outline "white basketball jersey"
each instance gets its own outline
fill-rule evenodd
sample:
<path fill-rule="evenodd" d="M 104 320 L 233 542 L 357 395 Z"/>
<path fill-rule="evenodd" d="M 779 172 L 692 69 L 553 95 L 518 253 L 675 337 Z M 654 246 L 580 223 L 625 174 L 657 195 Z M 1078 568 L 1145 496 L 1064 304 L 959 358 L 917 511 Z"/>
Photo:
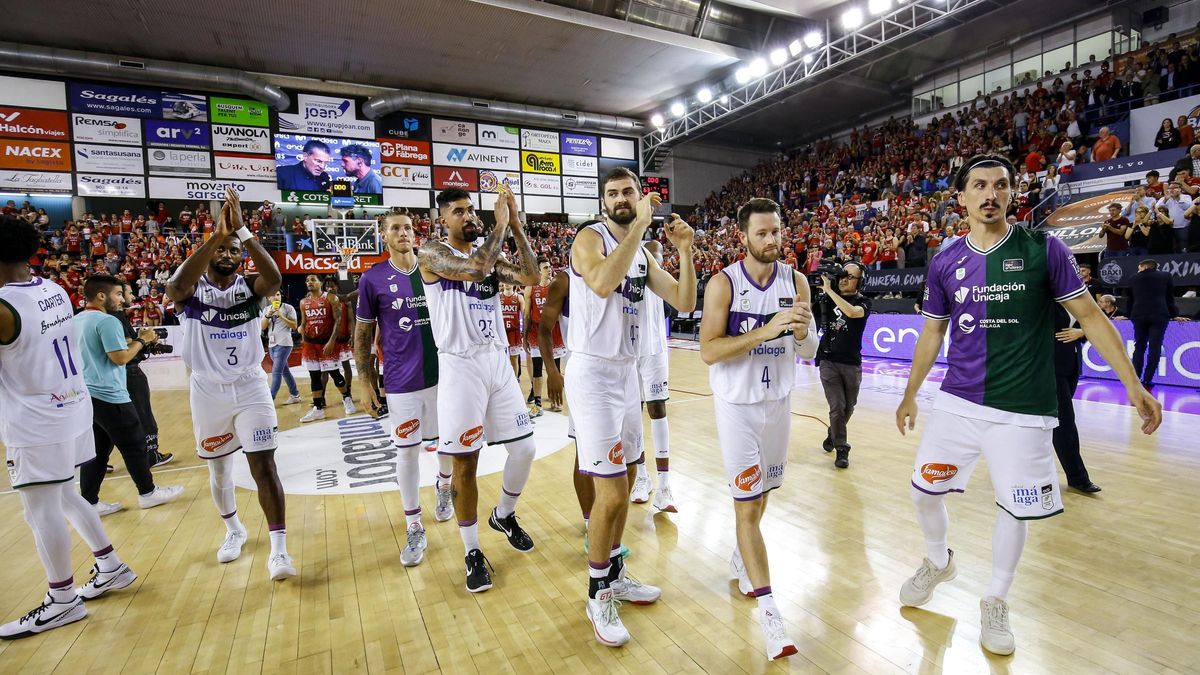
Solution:
<path fill-rule="evenodd" d="M 795 372 L 794 339 L 789 331 L 764 342 L 743 356 L 709 366 L 710 386 L 715 396 L 727 402 L 745 404 L 778 399 L 789 395 L 794 384 Z M 779 311 L 792 305 L 796 292 L 794 272 L 790 266 L 776 262 L 774 274 L 764 287 L 757 286 L 746 272 L 743 263 L 739 261 L 721 270 L 731 285 L 731 298 L 725 335 L 735 336 L 747 333 L 767 323 Z"/>
<path fill-rule="evenodd" d="M 645 307 L 644 295 L 648 271 L 648 260 L 644 249 L 639 246 L 630 267 L 620 285 L 608 298 L 602 298 L 594 292 L 571 265 L 570 269 L 571 332 L 566 336 L 568 350 L 573 354 L 586 354 L 594 357 L 615 360 L 632 359 L 642 355 L 641 314 Z M 605 223 L 595 223 L 586 227 L 601 235 L 603 254 L 609 256 L 618 244 Z"/>
<path fill-rule="evenodd" d="M 499 285 L 494 270 L 479 282 L 449 280 L 442 278 L 432 283 L 424 283 L 433 334 L 439 353 L 444 353 L 465 356 L 485 350 L 506 350 L 508 345 L 499 293 Z M 470 255 L 447 246 L 455 256 L 466 258 Z"/>
<path fill-rule="evenodd" d="M 641 352 L 643 356 L 660 354 L 666 351 L 666 340 L 665 309 L 663 300 L 648 288 L 644 290 L 645 304 L 642 314 L 641 338 L 642 342 Z"/>
<path fill-rule="evenodd" d="M 183 330 L 182 355 L 185 363 L 195 375 L 210 383 L 227 384 L 235 382 L 253 372 L 260 372 L 264 354 L 260 335 L 261 313 L 270 300 L 257 297 L 244 277 L 237 274 L 229 288 L 221 289 L 211 283 L 205 274 L 197 283 L 194 295 L 183 303 L 176 303 L 177 309 L 182 305 L 180 321 Z"/>
<path fill-rule="evenodd" d="M 72 303 L 64 290 L 52 281 L 35 278 L 26 283 L 11 283 L 0 287 L 0 299 L 17 317 L 17 336 L 8 345 L 0 345 L 0 442 L 11 448 L 52 444 L 76 436 L 92 427 L 92 404 L 83 376 L 82 354 L 75 333 Z"/>

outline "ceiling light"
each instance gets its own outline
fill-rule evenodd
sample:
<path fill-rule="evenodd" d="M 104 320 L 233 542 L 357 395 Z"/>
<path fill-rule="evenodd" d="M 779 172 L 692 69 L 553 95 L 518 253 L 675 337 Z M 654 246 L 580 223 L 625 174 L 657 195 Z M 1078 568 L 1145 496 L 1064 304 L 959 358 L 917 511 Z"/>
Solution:
<path fill-rule="evenodd" d="M 670 110 L 671 113 L 674 117 L 679 118 L 683 117 L 686 112 L 686 108 L 682 102 L 676 102 L 671 105 Z"/>
<path fill-rule="evenodd" d="M 697 99 L 702 103 L 707 103 L 711 101 L 713 97 L 711 90 L 706 87 L 699 90 L 696 95 Z"/>
<path fill-rule="evenodd" d="M 749 73 L 752 78 L 759 78 L 765 75 L 768 70 L 767 62 L 761 58 L 756 58 L 749 66 Z"/>
<path fill-rule="evenodd" d="M 869 12 L 873 15 L 877 15 L 882 14 L 890 9 L 892 4 L 891 0 L 869 0 L 868 7 Z"/>
<path fill-rule="evenodd" d="M 770 60 L 773 65 L 780 66 L 787 62 L 788 57 L 787 50 L 783 48 L 779 48 L 770 52 Z"/>
<path fill-rule="evenodd" d="M 813 30 L 808 33 L 804 36 L 804 44 L 810 49 L 814 49 L 821 45 L 823 41 L 823 36 L 820 31 Z"/>
<path fill-rule="evenodd" d="M 738 84 L 747 84 L 751 78 L 749 67 L 740 67 L 735 73 L 735 79 Z"/>
<path fill-rule="evenodd" d="M 651 122 L 654 126 L 659 128 L 663 127 L 664 123 L 664 119 L 663 115 L 659 113 L 654 113 L 651 118 Z"/>
<path fill-rule="evenodd" d="M 806 64 L 811 64 L 813 61 L 813 56 L 810 52 L 810 54 L 805 54 L 803 58 L 803 62 Z"/>
<path fill-rule="evenodd" d="M 720 96 L 718 100 L 721 105 L 727 105 L 729 101 L 729 97 L 728 96 L 724 94 Z"/>
<path fill-rule="evenodd" d="M 863 14 L 861 9 L 857 7 L 854 7 L 843 13 L 841 19 L 843 28 L 850 30 L 854 29 L 862 25 L 863 21 Z"/>
<path fill-rule="evenodd" d="M 800 39 L 795 39 L 789 44 L 788 49 L 792 57 L 796 57 L 803 51 L 803 47 L 802 43 Z"/>

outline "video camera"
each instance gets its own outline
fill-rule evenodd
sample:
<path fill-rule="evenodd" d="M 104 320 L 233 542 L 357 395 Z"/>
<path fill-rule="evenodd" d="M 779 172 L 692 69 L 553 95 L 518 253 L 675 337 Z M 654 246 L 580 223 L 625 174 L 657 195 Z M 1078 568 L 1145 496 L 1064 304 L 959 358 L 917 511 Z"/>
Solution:
<path fill-rule="evenodd" d="M 848 275 L 843 265 L 833 258 L 823 258 L 816 270 L 816 273 L 829 278 L 833 281 L 839 281 Z"/>
<path fill-rule="evenodd" d="M 162 343 L 157 341 L 147 345 L 143 350 L 145 354 L 150 355 L 168 354 L 173 353 L 174 349 L 172 345 Z M 153 328 L 159 340 L 167 338 L 168 331 L 164 328 Z"/>

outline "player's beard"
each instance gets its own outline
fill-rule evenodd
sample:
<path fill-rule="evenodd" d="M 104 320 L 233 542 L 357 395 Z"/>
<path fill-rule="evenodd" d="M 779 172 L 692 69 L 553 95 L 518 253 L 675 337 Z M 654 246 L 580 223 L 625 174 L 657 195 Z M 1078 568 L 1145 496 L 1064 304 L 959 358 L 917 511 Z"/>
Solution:
<path fill-rule="evenodd" d="M 224 260 L 217 260 L 213 262 L 213 268 L 220 276 L 230 276 L 234 274 L 238 267 L 236 262 Z"/>
<path fill-rule="evenodd" d="M 461 231 L 462 239 L 468 242 L 473 242 L 483 235 L 483 227 L 475 221 L 467 220 L 469 221 L 465 221 Z"/>
<path fill-rule="evenodd" d="M 632 223 L 636 218 L 636 210 L 632 205 L 622 202 L 613 208 L 609 213 L 609 219 L 616 224 L 624 227 Z"/>
<path fill-rule="evenodd" d="M 772 264 L 779 260 L 780 253 L 780 247 L 774 244 L 770 244 L 762 250 L 756 250 L 753 245 L 747 244 L 748 253 L 757 261 L 764 264 Z"/>

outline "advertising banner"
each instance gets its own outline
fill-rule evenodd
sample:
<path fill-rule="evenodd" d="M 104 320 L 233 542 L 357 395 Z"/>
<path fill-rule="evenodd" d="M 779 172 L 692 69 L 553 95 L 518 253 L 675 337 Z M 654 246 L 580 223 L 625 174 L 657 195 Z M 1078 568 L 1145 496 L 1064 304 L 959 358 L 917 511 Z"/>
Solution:
<path fill-rule="evenodd" d="M 608 158 L 630 160 L 637 161 L 635 142 L 633 140 L 601 137 L 601 149 L 600 156 Z"/>
<path fill-rule="evenodd" d="M 561 174 L 561 169 L 559 155 L 546 153 L 526 151 L 522 151 L 521 156 L 521 166 L 523 171 L 528 172 L 547 174 Z"/>
<path fill-rule="evenodd" d="M 208 122 L 208 106 L 206 97 L 202 95 L 163 91 L 161 95 L 161 115 L 163 119 L 199 122 Z"/>
<path fill-rule="evenodd" d="M 556 196 L 561 195 L 562 191 L 561 180 L 558 176 L 548 176 L 526 173 L 522 173 L 522 193 L 529 195 L 551 195 Z"/>
<path fill-rule="evenodd" d="M 228 178 L 244 180 L 276 180 L 276 165 L 273 158 L 247 154 L 219 153 L 214 153 L 215 176 L 219 178 Z"/>
<path fill-rule="evenodd" d="M 1123 207 L 1131 201 L 1134 193 L 1131 188 L 1088 197 L 1059 208 L 1046 219 L 1044 226 L 1048 234 L 1060 238 L 1076 254 L 1096 252 L 1104 250 L 1106 245 L 1102 225 L 1108 217 L 1107 206 L 1112 203 L 1120 203 Z"/>
<path fill-rule="evenodd" d="M 598 163 L 596 157 L 584 157 L 565 154 L 561 156 L 562 166 L 562 173 L 566 175 L 589 176 L 593 177 L 598 176 Z"/>
<path fill-rule="evenodd" d="M 562 177 L 563 195 L 569 197 L 587 197 L 596 198 L 599 193 L 598 178 L 572 177 Z"/>
<path fill-rule="evenodd" d="M 69 144 L 34 140 L 20 140 L 0 139 L 0 169 L 17 169 L 39 171 L 70 171 L 72 167 Z"/>
<path fill-rule="evenodd" d="M 29 192 L 72 193 L 72 173 L 29 172 L 5 170 L 0 170 L 0 191 L 6 191 L 24 193 Z"/>
<path fill-rule="evenodd" d="M 264 103 L 244 99 L 217 97 L 210 97 L 211 108 L 210 113 L 211 121 L 215 124 L 226 124 L 265 127 L 269 126 L 269 107 Z"/>
<path fill-rule="evenodd" d="M 1161 180 L 1165 182 L 1168 176 L 1168 172 L 1177 160 L 1183 157 L 1186 151 L 1182 149 L 1172 149 L 1146 154 L 1120 157 L 1105 161 L 1074 165 L 1070 173 L 1063 177 L 1062 183 L 1069 183 L 1078 190 L 1087 191 L 1089 187 L 1107 184 L 1114 184 L 1119 188 L 1123 182 L 1137 180 L 1143 182 L 1146 173 L 1152 170 L 1159 170 L 1162 175 Z"/>
<path fill-rule="evenodd" d="M 94 196 L 146 198 L 146 178 L 142 176 L 123 176 L 92 174 L 81 174 L 76 175 L 76 183 L 79 196 Z"/>
<path fill-rule="evenodd" d="M 290 203 L 311 204 L 330 204 L 330 196 L 329 192 L 317 191 L 283 190 L 280 195 L 282 200 Z M 380 205 L 382 201 L 382 194 L 353 194 L 354 206 L 367 206 Z"/>
<path fill-rule="evenodd" d="M 271 255 L 282 274 L 331 274 L 338 272 L 339 256 L 318 256 L 309 252 L 294 252 L 270 251 Z M 377 263 L 382 262 L 388 259 L 388 255 L 385 253 L 377 255 L 365 254 L 353 256 L 348 262 L 348 270 L 353 273 L 362 273 L 368 270 Z M 253 266 L 248 259 L 242 271 L 246 274 L 256 273 Z"/>
<path fill-rule="evenodd" d="M 412 209 L 429 209 L 431 204 L 431 192 L 427 189 L 411 189 L 389 188 L 385 187 L 383 197 L 383 205 L 390 207 L 404 207 Z"/>
<path fill-rule="evenodd" d="M 142 146 L 142 137 L 141 122 L 138 118 L 122 117 L 98 116 L 72 112 L 71 116 L 75 143 L 96 143 Z"/>
<path fill-rule="evenodd" d="M 39 110 L 0 106 L 0 136 L 53 140 L 68 140 L 67 120 L 66 112 Z"/>
<path fill-rule="evenodd" d="M 401 139 L 429 141 L 431 136 L 430 117 L 426 115 L 403 112 L 394 112 L 376 120 L 377 136 Z"/>
<path fill-rule="evenodd" d="M 4 105 L 61 110 L 66 110 L 66 99 L 65 86 L 63 82 L 31 78 L 0 76 L 0 105 Z"/>
<path fill-rule="evenodd" d="M 506 170 L 517 170 L 519 162 L 518 151 L 505 149 L 462 146 L 440 143 L 433 143 L 433 161 L 435 165 L 456 166 L 483 169 Z"/>
<path fill-rule="evenodd" d="M 202 150 L 194 150 L 159 148 L 150 148 L 146 150 L 149 175 L 160 175 L 202 177 L 212 177 L 210 153 Z"/>
<path fill-rule="evenodd" d="M 380 143 L 373 140 L 359 140 L 339 138 L 298 136 L 275 134 L 274 145 L 278 186 L 281 191 L 324 192 L 332 180 L 347 179 L 354 183 L 354 192 L 379 196 L 382 192 L 382 181 L 378 173 L 380 152 Z M 358 172 L 349 175 L 350 169 Z M 364 156 L 370 161 L 358 159 Z"/>
<path fill-rule="evenodd" d="M 1170 274 L 1175 287 L 1183 287 L 1200 285 L 1200 253 L 1145 256 L 1129 256 L 1103 259 L 1100 263 L 1098 276 L 1105 285 L 1123 287 L 1131 286 L 1131 280 L 1138 272 L 1138 263 L 1148 258 L 1158 262 L 1158 270 Z"/>
<path fill-rule="evenodd" d="M 272 150 L 270 131 L 266 128 L 214 124 L 211 129 L 213 150 L 240 153 L 265 154 L 271 154 Z"/>
<path fill-rule="evenodd" d="M 285 133 L 292 134 L 370 139 L 375 138 L 375 122 L 358 120 L 356 101 L 350 98 L 322 96 L 309 94 L 297 94 L 299 113 L 279 113 L 278 118 L 278 129 Z"/>
<path fill-rule="evenodd" d="M 381 159 L 386 163 L 417 164 L 430 164 L 432 160 L 432 150 L 429 142 L 419 141 L 389 140 L 391 139 L 379 139 Z"/>
<path fill-rule="evenodd" d="M 74 144 L 74 151 L 75 164 L 80 172 L 97 173 L 112 173 L 130 175 L 140 175 L 145 173 L 143 149 L 139 147 L 118 147 L 98 145 Z"/>
<path fill-rule="evenodd" d="M 479 191 L 479 173 L 476 169 L 457 168 L 434 166 L 433 171 L 433 187 L 436 191 L 451 188 L 458 188 L 473 192 Z"/>
<path fill-rule="evenodd" d="M 149 119 L 143 121 L 146 145 L 151 146 L 180 147 L 198 149 L 207 149 L 211 147 L 211 140 L 208 124 L 174 121 L 164 121 Z"/>
<path fill-rule="evenodd" d="M 1185 116 L 1194 128 L 1200 121 L 1200 94 L 1150 106 L 1133 109 L 1130 113 L 1130 155 L 1136 155 L 1156 152 L 1155 140 L 1161 128 L 1163 119 L 1171 119 L 1173 126 L 1179 116 Z M 1180 155 L 1187 150 L 1183 148 Z"/>
<path fill-rule="evenodd" d="M 897 290 L 910 291 L 919 290 L 924 282 L 928 271 L 927 267 L 886 270 L 873 270 L 867 275 L 862 291 L 885 292 Z"/>
<path fill-rule="evenodd" d="M 564 132 L 561 136 L 561 152 L 564 156 L 571 155 L 596 156 L 598 149 L 598 140 L 596 136 L 568 133 Z"/>
<path fill-rule="evenodd" d="M 560 149 L 559 136 L 557 132 L 528 129 L 521 129 L 521 148 L 524 150 L 558 153 Z"/>
<path fill-rule="evenodd" d="M 476 145 L 476 123 L 446 120 L 434 118 L 431 122 L 431 136 L 433 141 L 439 141 L 457 144 L 470 145 Z"/>
<path fill-rule="evenodd" d="M 523 197 L 523 210 L 528 213 L 540 214 L 549 213 L 563 213 L 562 203 L 562 199 L 558 197 L 542 196 L 527 196 Z"/>
<path fill-rule="evenodd" d="M 520 145 L 520 137 L 518 127 L 507 127 L 480 123 L 477 128 L 479 145 L 483 146 L 519 149 Z"/>
<path fill-rule="evenodd" d="M 512 192 L 518 195 L 522 193 L 522 182 L 520 173 L 514 172 L 484 170 L 479 172 L 479 188 L 481 192 L 492 193 L 498 192 L 501 185 L 505 186 Z"/>
<path fill-rule="evenodd" d="M 224 179 L 202 179 L 151 177 L 149 181 L 149 197 L 155 199 L 214 200 L 224 200 L 227 187 L 233 187 L 238 193 L 243 203 L 279 200 L 279 192 L 274 183 L 250 181 L 240 181 Z"/>
<path fill-rule="evenodd" d="M 385 204 L 391 204 L 386 200 L 387 188 L 416 189 L 430 190 L 432 186 L 432 168 L 427 166 L 394 164 L 385 164 L 380 167 L 380 172 L 385 190 Z"/>
<path fill-rule="evenodd" d="M 68 82 L 71 110 L 84 113 L 201 122 L 208 120 L 208 111 L 205 97 L 199 95 L 141 88 L 79 82 Z"/>

